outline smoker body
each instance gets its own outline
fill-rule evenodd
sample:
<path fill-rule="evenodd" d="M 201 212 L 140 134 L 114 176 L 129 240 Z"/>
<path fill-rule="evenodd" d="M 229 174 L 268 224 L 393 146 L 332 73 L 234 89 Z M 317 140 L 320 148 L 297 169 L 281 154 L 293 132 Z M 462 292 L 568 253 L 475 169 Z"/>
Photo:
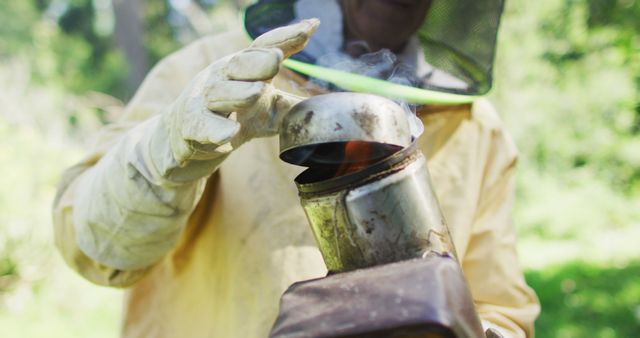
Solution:
<path fill-rule="evenodd" d="M 432 189 L 425 158 L 414 144 L 377 163 L 359 172 L 326 180 L 312 181 L 322 178 L 322 174 L 313 175 L 313 169 L 300 175 L 296 180 L 300 194 L 300 199 L 329 272 L 341 272 L 422 257 L 429 253 L 456 256 L 449 232 Z"/>
<path fill-rule="evenodd" d="M 328 277 L 293 284 L 281 297 L 280 312 L 270 335 L 274 338 L 309 337 L 318 338 L 399 337 L 484 337 L 466 282 L 457 261 L 453 243 L 432 187 L 425 157 L 413 141 L 405 112 L 392 101 L 371 95 L 348 93 L 332 93 L 311 98 L 295 105 L 284 119 L 280 134 L 281 160 L 309 167 L 295 179 L 303 209 L 329 272 Z"/>

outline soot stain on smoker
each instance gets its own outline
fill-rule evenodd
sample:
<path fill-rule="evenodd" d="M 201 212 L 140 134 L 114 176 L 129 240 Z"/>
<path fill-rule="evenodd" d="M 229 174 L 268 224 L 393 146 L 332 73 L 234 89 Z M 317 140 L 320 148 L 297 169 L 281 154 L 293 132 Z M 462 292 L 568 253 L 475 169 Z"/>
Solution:
<path fill-rule="evenodd" d="M 373 215 L 374 215 L 386 223 L 387 221 L 387 215 L 379 212 L 376 210 L 372 210 L 369 212 Z"/>
<path fill-rule="evenodd" d="M 374 112 L 370 111 L 370 107 L 366 105 L 362 105 L 359 109 L 355 109 L 352 115 L 354 119 L 357 123 L 362 129 L 369 137 L 373 137 L 373 135 L 377 125 L 379 124 L 379 118 Z"/>
<path fill-rule="evenodd" d="M 298 142 L 299 139 L 304 139 L 306 136 L 308 132 L 305 125 L 304 125 L 300 123 L 293 123 L 289 128 L 290 133 L 290 137 L 292 137 L 293 141 Z"/>
<path fill-rule="evenodd" d="M 314 115 L 314 111 L 312 110 L 311 110 L 307 112 L 305 116 L 304 121 L 306 124 L 310 123 Z"/>
<path fill-rule="evenodd" d="M 365 233 L 367 234 L 371 234 L 375 229 L 375 219 L 373 218 L 369 218 L 371 219 L 363 219 L 362 222 L 364 226 Z"/>

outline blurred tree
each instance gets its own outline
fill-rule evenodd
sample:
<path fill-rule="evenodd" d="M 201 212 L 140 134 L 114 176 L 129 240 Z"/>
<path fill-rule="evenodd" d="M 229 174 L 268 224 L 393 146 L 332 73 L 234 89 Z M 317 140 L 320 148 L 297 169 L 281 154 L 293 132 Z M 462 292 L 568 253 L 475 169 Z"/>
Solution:
<path fill-rule="evenodd" d="M 2 4 L 2 10 L 0 10 L 0 40 L 0 58 L 6 58 L 22 51 L 24 47 L 33 43 L 33 39 L 31 35 L 31 24 L 35 22 L 39 19 L 39 9 L 35 4 L 29 1 L 4 1 Z"/>
<path fill-rule="evenodd" d="M 576 259 L 594 260 L 606 264 L 637 257 L 637 245 L 628 239 L 640 235 L 640 163 L 640 136 L 636 131 L 640 88 L 637 81 L 640 38 L 634 17 L 638 17 L 637 0 L 603 1 L 602 6 L 611 6 L 601 11 L 593 5 L 593 0 L 550 0 L 530 1 L 508 1 L 500 35 L 500 47 L 496 67 L 496 87 L 492 96 L 521 151 L 515 219 L 522 239 L 520 248 L 527 267 L 542 267 L 554 262 L 560 263 Z M 618 19 L 615 15 L 628 15 L 628 19 Z"/>
<path fill-rule="evenodd" d="M 76 93 L 84 93 L 88 91 L 98 91 L 124 99 L 130 97 L 151 64 L 179 47 L 180 43 L 174 37 L 174 31 L 167 19 L 171 7 L 165 1 L 79 0 L 30 0 L 17 2 L 4 2 L 0 17 L 0 37 L 0 57 L 22 55 L 30 61 L 32 68 L 32 75 L 36 80 L 68 89 Z M 110 22 L 109 15 L 115 19 Z"/>
<path fill-rule="evenodd" d="M 96 11 L 92 0 L 69 0 L 65 7 L 51 17 L 58 24 L 60 31 L 55 30 L 48 36 L 50 45 L 54 50 L 53 56 L 56 71 L 46 74 L 46 81 L 57 81 L 63 86 L 77 93 L 82 93 L 90 90 L 104 92 L 122 98 L 127 97 L 130 91 L 126 86 L 126 80 L 129 67 L 120 51 L 113 48 L 112 36 L 102 34 L 95 29 Z M 53 12 L 55 7 L 60 6 L 57 1 L 51 1 L 44 14 Z M 86 74 L 93 74 L 87 77 Z"/>
<path fill-rule="evenodd" d="M 581 111 L 576 117 L 585 122 L 573 123 L 574 141 L 582 141 L 582 145 L 567 147 L 573 154 L 566 156 L 540 156 L 540 163 L 547 165 L 555 159 L 567 159 L 569 164 L 574 167 L 588 166 L 594 168 L 600 177 L 608 181 L 621 191 L 628 193 L 640 193 L 640 159 L 631 149 L 640 146 L 640 71 L 640 0 L 567 0 L 554 5 L 541 23 L 541 31 L 546 40 L 546 48 L 542 55 L 543 59 L 550 63 L 557 73 L 557 85 L 566 89 L 580 84 L 587 90 L 586 86 L 595 74 L 602 74 L 608 90 L 599 92 L 599 98 L 583 98 L 583 102 L 591 101 L 596 104 Z M 610 142 L 594 147 L 593 141 L 598 137 L 591 123 L 603 128 L 596 132 L 601 135 L 606 132 Z M 538 149 L 540 154 L 557 154 L 557 150 L 543 149 L 552 144 L 546 143 Z M 629 84 L 632 92 L 627 95 Z M 621 71 L 625 69 L 625 76 Z"/>
<path fill-rule="evenodd" d="M 129 69 L 127 80 L 127 90 L 134 90 L 142 81 L 148 69 L 148 58 L 146 50 L 144 49 L 143 26 L 141 20 L 141 13 L 140 9 L 144 2 L 140 0 L 113 0 L 113 6 L 115 14 L 115 39 L 118 46 L 123 52 L 128 63 Z"/>
<path fill-rule="evenodd" d="M 640 1 L 634 0 L 589 0 L 589 8 L 588 25 L 593 30 L 615 27 L 617 32 L 615 39 L 611 42 L 618 48 L 624 51 L 629 68 L 634 76 L 638 94 L 636 98 L 635 113 L 635 120 L 631 130 L 635 134 L 640 134 L 640 19 Z"/>

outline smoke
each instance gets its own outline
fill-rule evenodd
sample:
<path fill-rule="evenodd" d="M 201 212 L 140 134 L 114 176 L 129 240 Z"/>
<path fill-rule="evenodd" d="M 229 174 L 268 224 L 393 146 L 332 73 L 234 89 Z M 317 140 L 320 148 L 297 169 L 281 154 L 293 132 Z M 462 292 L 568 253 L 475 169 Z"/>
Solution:
<path fill-rule="evenodd" d="M 408 122 L 409 122 L 410 130 L 412 136 L 414 140 L 418 138 L 424 131 L 424 125 L 421 120 L 417 117 L 415 105 L 410 106 L 409 104 L 403 101 L 396 101 L 404 110 L 406 114 Z"/>
<path fill-rule="evenodd" d="M 418 86 L 423 81 L 416 74 L 415 68 L 406 63 L 401 62 L 395 54 L 387 49 L 383 49 L 375 52 L 362 53 L 359 57 L 353 57 L 343 52 L 334 52 L 325 54 L 317 58 L 316 63 L 317 65 L 347 72 L 384 80 L 401 85 L 412 86 Z M 411 134 L 415 140 L 421 135 L 424 130 L 423 122 L 416 116 L 416 106 L 401 100 L 393 100 L 397 103 L 405 110 L 410 127 Z M 327 82 L 316 79 L 311 79 L 313 84 L 335 91 L 341 90 Z M 365 42 L 351 42 L 349 48 L 351 50 L 356 49 L 369 50 Z"/>

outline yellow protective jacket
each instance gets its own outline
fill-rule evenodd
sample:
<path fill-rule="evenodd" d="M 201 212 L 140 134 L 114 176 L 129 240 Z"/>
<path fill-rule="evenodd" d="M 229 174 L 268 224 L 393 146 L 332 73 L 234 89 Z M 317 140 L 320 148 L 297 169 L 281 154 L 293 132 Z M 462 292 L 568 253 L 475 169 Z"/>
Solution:
<path fill-rule="evenodd" d="M 277 138 L 255 139 L 234 151 L 208 179 L 200 198 L 192 201 L 194 209 L 176 244 L 160 261 L 146 268 L 129 271 L 112 268 L 90 258 L 77 245 L 74 223 L 74 205 L 87 200 L 92 208 L 101 206 L 90 204 L 97 196 L 83 195 L 82 184 L 92 184 L 81 179 L 88 170 L 112 151 L 116 142 L 134 126 L 159 113 L 175 99 L 194 75 L 213 61 L 246 47 L 249 43 L 243 32 L 237 31 L 201 39 L 164 59 L 152 70 L 128 106 L 120 121 L 103 129 L 86 159 L 65 171 L 54 206 L 55 243 L 69 265 L 87 279 L 97 284 L 126 288 L 122 337 L 214 337 L 229 338 L 266 337 L 277 313 L 279 297 L 289 285 L 296 281 L 323 276 L 326 270 L 299 202 L 293 179 L 302 169 L 279 161 Z M 484 324 L 496 326 L 506 335 L 517 337 L 533 337 L 533 323 L 540 309 L 535 293 L 526 285 L 517 260 L 515 232 L 512 219 L 517 151 L 492 106 L 484 100 L 479 100 L 472 106 L 459 106 L 442 109 L 423 109 L 419 116 L 425 124 L 425 132 L 417 142 L 427 158 L 432 180 L 479 314 Z M 283 69 L 273 82 L 280 89 L 304 95 L 293 83 L 300 79 L 291 72 Z M 140 214 L 135 217 L 173 217 L 171 213 Z M 116 234 L 105 234 L 103 239 L 117 238 Z"/>

